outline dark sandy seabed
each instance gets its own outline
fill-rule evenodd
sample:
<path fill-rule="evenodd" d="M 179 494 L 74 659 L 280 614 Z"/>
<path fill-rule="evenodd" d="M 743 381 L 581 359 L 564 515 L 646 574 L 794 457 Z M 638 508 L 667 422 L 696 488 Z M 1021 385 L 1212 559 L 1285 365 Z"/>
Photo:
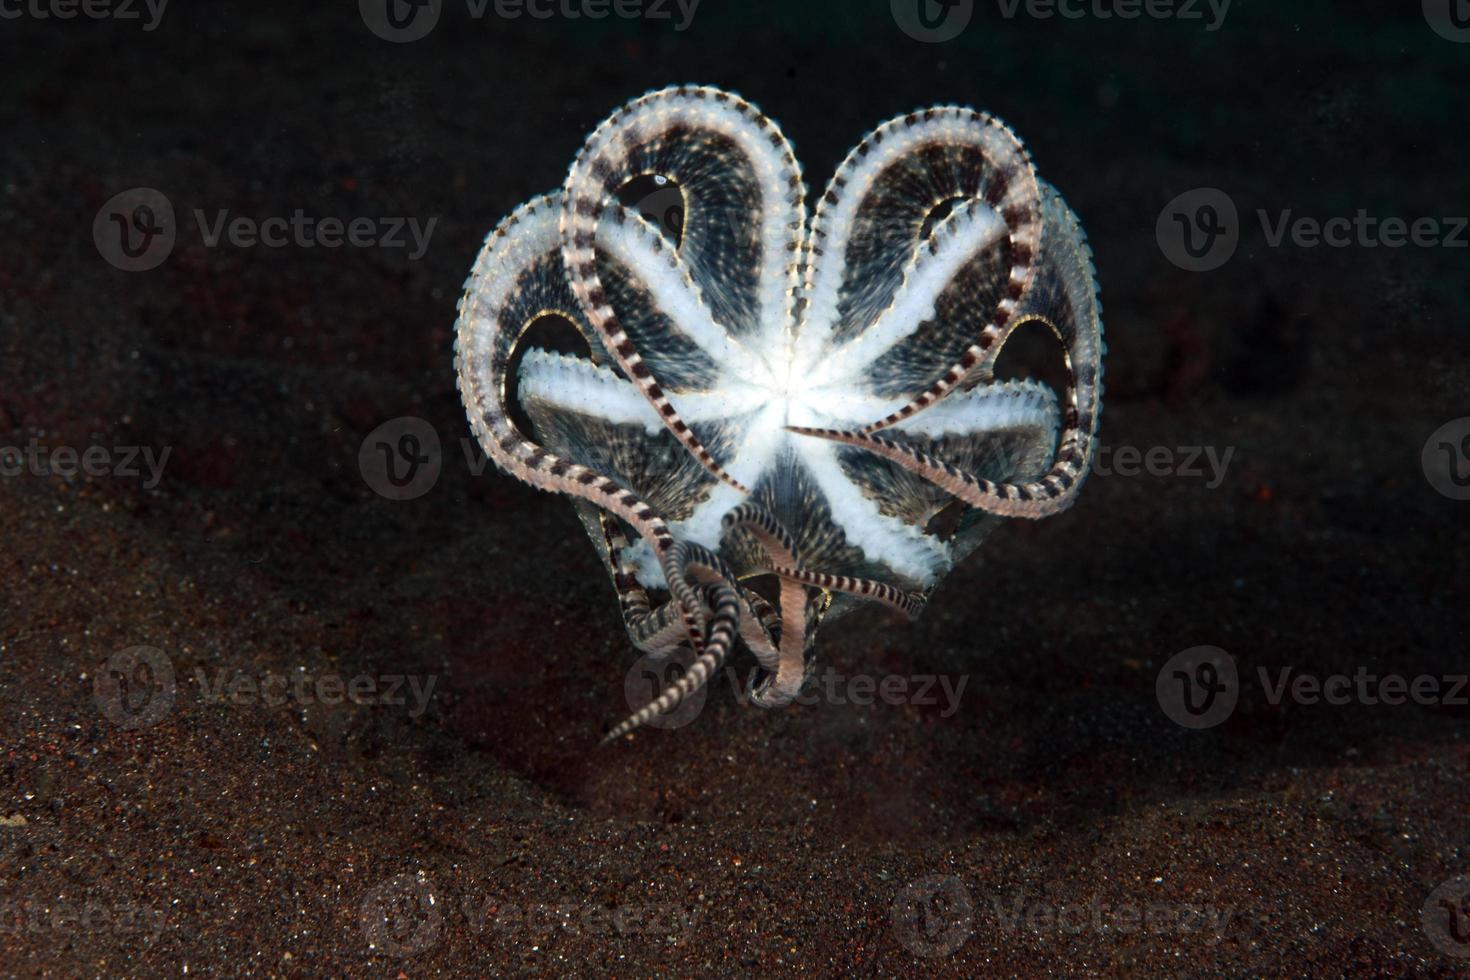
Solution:
<path fill-rule="evenodd" d="M 660 21 L 466 20 L 458 3 L 428 39 L 396 46 L 373 37 L 351 4 L 170 6 L 159 25 L 25 19 L 0 21 L 0 444 L 171 448 L 162 478 L 21 473 L 0 479 L 4 614 L 0 622 L 0 972 L 21 976 L 358 975 L 1455 975 L 1470 971 L 1465 947 L 1433 942 L 1420 914 L 1435 887 L 1470 870 L 1470 714 L 1464 706 L 1271 704 L 1257 672 L 1463 675 L 1470 505 L 1435 492 L 1420 462 L 1430 432 L 1470 412 L 1465 249 L 1271 247 L 1254 212 L 1447 218 L 1470 213 L 1465 174 L 1470 48 L 1431 31 L 1418 5 L 1237 2 L 1219 31 L 1183 21 L 1005 18 L 991 2 L 948 44 L 911 41 L 879 0 L 806 6 L 706 1 L 686 32 Z M 677 81 L 737 89 L 780 122 L 802 158 L 811 197 L 859 136 L 892 114 L 946 101 L 977 105 L 1007 119 L 1081 216 L 1097 254 L 1109 348 L 1101 439 L 1105 446 L 1234 448 L 1225 477 L 1095 475 L 1066 515 L 1003 525 L 912 625 L 873 609 L 825 627 L 819 657 L 840 674 L 965 679 L 959 707 L 821 702 L 768 712 L 741 706 L 722 677 L 695 722 L 596 749 L 599 732 L 628 712 L 622 681 L 633 660 L 610 587 L 568 504 L 464 463 L 465 422 L 450 370 L 454 304 L 481 237 L 516 204 L 557 185 L 586 132 L 626 98 Z M 89 230 L 104 201 L 135 185 L 159 188 L 180 212 L 438 218 L 429 250 L 207 247 L 190 219 L 161 267 L 131 274 L 103 262 Z M 1235 258 L 1208 274 L 1176 269 L 1154 239 L 1163 204 L 1201 185 L 1229 192 L 1245 225 Z M 1154 680 L 1170 656 L 1200 644 L 1228 650 L 1245 682 L 1235 712 L 1218 728 L 1186 731 L 1161 711 Z M 438 484 L 414 501 L 384 500 L 364 482 L 357 453 L 370 431 L 401 415 L 427 419 L 446 446 Z M 210 687 L 238 671 L 248 678 L 433 679 L 428 704 L 324 703 L 326 695 L 210 701 Z M 146 726 L 108 699 L 109 658 L 137 645 L 164 652 L 174 699 Z"/>

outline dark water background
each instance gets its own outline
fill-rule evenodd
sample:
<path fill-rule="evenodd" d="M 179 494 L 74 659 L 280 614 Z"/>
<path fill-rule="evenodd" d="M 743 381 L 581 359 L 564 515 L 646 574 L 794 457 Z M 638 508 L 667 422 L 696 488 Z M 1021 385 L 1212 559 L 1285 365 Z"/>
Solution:
<path fill-rule="evenodd" d="M 1469 233 L 1433 246 L 1272 244 L 1259 216 L 1430 218 L 1442 238 L 1470 213 L 1467 4 L 1234 2 L 1214 31 L 1203 20 L 1006 17 L 998 0 L 979 3 L 954 39 L 916 41 L 886 0 L 824 3 L 701 2 L 685 31 L 672 19 L 471 18 L 453 1 L 426 38 L 396 45 L 375 36 L 354 4 L 175 3 L 158 22 L 4 16 L 0 26 L 0 444 L 52 465 L 6 467 L 0 482 L 0 961 L 15 975 L 319 974 L 695 974 L 795 970 L 826 974 L 1450 974 L 1470 967 L 1470 799 L 1466 705 L 1272 700 L 1261 677 L 1432 676 L 1447 696 L 1465 673 L 1470 523 L 1452 477 L 1470 474 Z M 468 461 L 450 357 L 455 303 L 481 239 L 511 208 L 558 185 L 587 132 L 626 99 L 682 81 L 736 89 L 782 124 L 814 194 L 860 136 L 897 112 L 957 101 L 1001 115 L 1080 215 L 1096 253 L 1109 349 L 1101 444 L 1169 452 L 1160 475 L 1097 474 L 1064 516 L 1003 525 L 913 624 L 865 610 L 823 632 L 821 660 L 842 676 L 965 679 L 957 708 L 832 697 L 770 713 L 743 707 L 722 678 L 693 724 L 594 749 L 601 727 L 627 713 L 623 679 L 633 659 L 610 587 L 568 506 Z M 209 246 L 192 216 L 402 218 L 434 223 L 425 248 Z M 443 442 L 438 482 L 417 500 L 385 500 L 365 480 L 358 453 L 373 430 L 405 415 L 424 419 Z M 1156 695 L 1156 677 L 1179 652 L 1206 644 L 1228 652 L 1241 678 L 1234 712 L 1205 731 L 1175 725 Z M 92 225 L 115 194 L 143 186 L 165 196 L 179 217 L 176 244 L 155 269 L 128 272 L 107 262 Z M 1155 231 L 1173 200 L 1200 187 L 1220 190 L 1238 209 L 1236 252 L 1210 272 L 1180 269 Z M 102 448 L 100 473 L 80 473 L 38 447 Z M 1195 447 L 1232 455 L 1218 479 L 1183 471 Z M 128 474 L 131 446 L 170 452 L 156 477 Z"/>

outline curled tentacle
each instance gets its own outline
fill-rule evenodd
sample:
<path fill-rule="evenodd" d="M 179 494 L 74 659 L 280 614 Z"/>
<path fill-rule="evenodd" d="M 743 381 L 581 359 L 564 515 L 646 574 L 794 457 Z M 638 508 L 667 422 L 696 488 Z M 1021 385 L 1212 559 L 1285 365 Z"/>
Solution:
<path fill-rule="evenodd" d="M 767 668 L 761 682 L 751 687 L 750 694 L 753 701 L 763 707 L 775 707 L 790 703 L 799 693 L 807 672 L 806 644 L 808 633 L 807 613 L 808 597 L 800 582 L 784 575 L 780 580 L 780 605 L 781 627 L 778 664 L 773 672 Z M 748 501 L 731 510 L 721 521 L 726 533 L 737 530 L 750 534 L 767 553 L 773 565 L 795 565 L 799 563 L 796 547 L 789 534 L 767 509 Z"/>
<path fill-rule="evenodd" d="M 645 652 L 663 655 L 669 655 L 686 640 L 692 642 L 685 625 L 682 606 L 676 601 L 666 602 L 655 608 L 651 605 L 647 591 L 639 581 L 635 569 L 627 560 L 629 542 L 621 524 L 606 512 L 579 501 L 577 508 L 590 529 L 595 527 L 600 536 L 599 551 L 609 572 L 617 592 L 626 630 L 635 647 Z M 704 625 L 703 608 L 694 611 L 699 627 L 701 644 Z"/>
<path fill-rule="evenodd" d="M 739 625 L 741 603 L 739 587 L 725 576 L 723 562 L 705 548 L 686 542 L 680 542 L 671 549 L 670 562 L 672 570 L 681 578 L 702 580 L 711 608 L 704 648 L 684 675 L 667 687 L 657 698 L 609 731 L 600 742 L 605 745 L 636 729 L 655 717 L 673 710 L 690 694 L 704 685 L 723 665 L 733 644 Z"/>
<path fill-rule="evenodd" d="M 456 329 L 455 358 L 461 396 L 473 431 L 484 451 L 503 471 L 536 488 L 587 500 L 627 521 L 649 543 L 665 569 L 675 542 L 665 522 L 638 496 L 601 473 L 550 452 L 524 435 L 511 419 L 508 406 L 510 360 L 524 332 L 536 320 L 552 311 L 565 317 L 587 336 L 591 331 L 569 291 L 559 248 L 559 196 L 550 194 L 531 201 L 513 213 L 489 235 L 466 284 Z M 679 597 L 681 614 L 690 640 L 698 645 L 703 634 L 700 605 L 687 596 Z"/>

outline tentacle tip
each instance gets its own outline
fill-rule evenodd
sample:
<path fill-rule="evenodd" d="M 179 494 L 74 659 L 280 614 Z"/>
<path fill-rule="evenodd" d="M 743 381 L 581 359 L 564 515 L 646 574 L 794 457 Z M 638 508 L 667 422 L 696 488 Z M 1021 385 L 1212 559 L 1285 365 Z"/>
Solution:
<path fill-rule="evenodd" d="M 627 727 L 626 723 L 620 723 L 602 736 L 598 743 L 598 749 L 605 748 L 632 733 L 633 728 Z"/>

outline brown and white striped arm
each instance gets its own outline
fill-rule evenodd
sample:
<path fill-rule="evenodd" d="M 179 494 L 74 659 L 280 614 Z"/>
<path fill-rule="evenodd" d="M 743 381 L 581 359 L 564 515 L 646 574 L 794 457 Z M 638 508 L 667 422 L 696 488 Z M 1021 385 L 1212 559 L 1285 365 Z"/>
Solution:
<path fill-rule="evenodd" d="M 776 707 L 790 703 L 799 694 L 807 673 L 805 650 L 807 635 L 807 594 L 800 582 L 790 576 L 781 576 L 779 601 L 781 620 L 778 663 L 764 682 L 751 690 L 751 698 L 761 707 Z M 750 534 L 767 553 L 773 566 L 794 566 L 799 564 L 796 547 L 789 534 L 767 509 L 749 501 L 734 508 L 722 518 L 724 532 L 740 531 Z"/>
<path fill-rule="evenodd" d="M 520 432 L 508 414 L 510 359 L 522 334 L 535 319 L 549 312 L 559 313 L 586 332 L 586 323 L 565 300 L 565 277 L 559 249 L 559 196 L 550 195 L 536 198 L 510 215 L 489 235 L 465 286 L 456 327 L 455 361 L 461 395 L 474 434 L 487 455 L 506 473 L 540 489 L 585 499 L 628 522 L 648 542 L 665 568 L 675 542 L 665 522 L 642 499 L 606 476 L 547 451 Z M 700 606 L 687 594 L 678 598 L 687 633 L 696 647 L 702 638 Z"/>
<path fill-rule="evenodd" d="M 653 173 L 674 180 L 686 198 L 685 235 L 673 257 L 678 277 L 687 273 L 709 301 L 708 315 L 736 337 L 754 333 L 757 350 L 766 330 L 783 331 L 798 274 L 803 188 L 795 157 L 774 123 L 739 97 L 709 87 L 681 86 L 647 94 L 619 109 L 592 133 L 575 160 L 565 183 L 561 226 L 564 258 L 572 289 L 606 350 L 649 401 L 666 427 L 707 470 L 743 493 L 747 489 L 725 470 L 686 423 L 620 321 L 599 267 L 598 224 L 628 181 Z M 734 176 L 744 177 L 755 200 L 722 197 Z"/>
<path fill-rule="evenodd" d="M 1003 221 L 1008 244 L 1009 274 L 989 319 L 963 353 L 938 379 L 899 410 L 863 428 L 868 433 L 896 424 L 943 398 L 1011 331 L 1013 317 L 1032 285 L 1040 252 L 1042 229 L 1038 183 L 1029 156 L 1015 134 L 994 116 L 963 107 L 940 106 L 898 117 L 877 128 L 847 156 L 817 207 L 811 261 L 803 288 L 808 305 L 801 343 L 812 348 L 830 342 L 839 327 L 849 329 L 853 314 L 861 320 L 877 319 L 879 303 L 901 293 L 899 270 L 863 265 L 875 236 L 919 232 L 926 212 L 958 197 L 982 201 Z M 923 182 L 932 198 L 910 201 L 907 225 L 884 215 L 882 183 L 900 170 L 908 183 Z M 921 252 L 915 268 L 943 260 L 938 255 Z M 910 268 L 907 281 L 923 278 Z M 921 243 L 914 233 L 910 250 Z M 892 247 L 872 251 L 893 253 Z"/>
<path fill-rule="evenodd" d="M 712 552 L 689 542 L 679 542 L 670 551 L 671 566 L 684 582 L 698 577 L 712 579 L 700 588 L 711 611 L 705 647 L 686 672 L 650 703 L 611 729 L 599 743 L 606 746 L 661 714 L 672 711 L 690 694 L 704 685 L 722 668 L 732 648 L 739 626 L 742 605 L 738 587 L 725 576 L 728 570 Z"/>

